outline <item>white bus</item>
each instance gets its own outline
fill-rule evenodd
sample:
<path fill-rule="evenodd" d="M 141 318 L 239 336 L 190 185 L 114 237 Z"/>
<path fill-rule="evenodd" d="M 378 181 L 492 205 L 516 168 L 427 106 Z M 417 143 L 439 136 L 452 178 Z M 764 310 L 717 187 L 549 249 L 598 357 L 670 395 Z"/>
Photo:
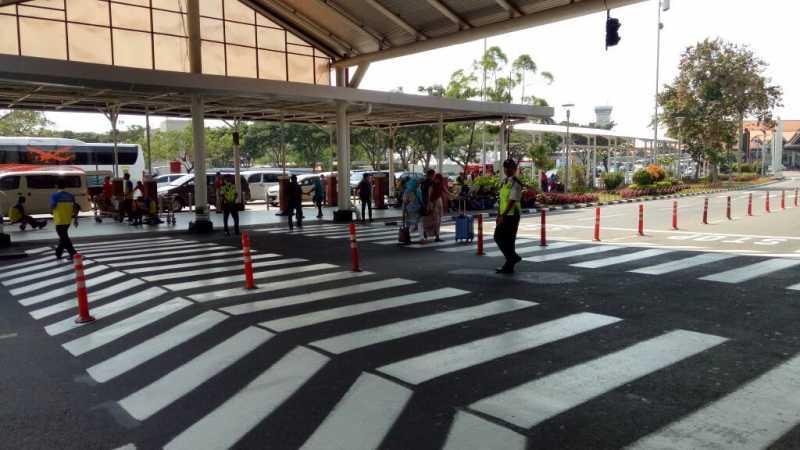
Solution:
<path fill-rule="evenodd" d="M 59 138 L 5 137 L 0 137 L 0 164 L 64 165 L 74 166 L 86 171 L 90 176 L 94 172 L 114 173 L 114 145 L 107 143 L 86 143 L 78 140 Z M 125 172 L 130 173 L 132 179 L 137 180 L 141 179 L 145 166 L 144 156 L 140 146 L 135 144 L 117 144 L 117 154 L 119 169 L 118 175 L 122 176 Z M 90 185 L 96 184 L 96 180 L 90 180 Z"/>

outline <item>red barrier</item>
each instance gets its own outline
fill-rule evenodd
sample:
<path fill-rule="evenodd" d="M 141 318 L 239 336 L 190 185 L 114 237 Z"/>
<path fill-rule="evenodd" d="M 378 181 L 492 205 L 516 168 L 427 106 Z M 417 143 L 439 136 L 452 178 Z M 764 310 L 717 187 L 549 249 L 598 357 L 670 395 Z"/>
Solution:
<path fill-rule="evenodd" d="M 753 195 L 754 194 L 750 193 L 748 199 L 747 215 L 749 216 L 753 216 L 752 209 L 752 203 Z"/>
<path fill-rule="evenodd" d="M 243 254 L 244 265 L 245 281 L 245 289 L 255 289 L 251 252 L 251 247 L 249 238 L 249 234 L 247 232 L 243 232 L 241 238 L 242 242 Z"/>
<path fill-rule="evenodd" d="M 596 241 L 600 241 L 600 208 L 596 206 L 595 213 L 595 219 L 594 236 L 594 240 Z"/>
<path fill-rule="evenodd" d="M 82 257 L 80 254 L 75 254 L 73 258 L 76 277 L 76 286 L 78 306 L 78 316 L 75 320 L 76 323 L 86 323 L 94 321 L 96 319 L 90 315 L 88 303 L 88 294 L 85 282 L 86 282 Z"/>
<path fill-rule="evenodd" d="M 782 190 L 781 195 L 781 209 L 784 210 L 785 208 L 785 190 Z"/>
<path fill-rule="evenodd" d="M 541 213 L 541 227 L 540 242 L 540 246 L 547 246 L 546 233 L 546 210 L 542 208 Z"/>
<path fill-rule="evenodd" d="M 769 191 L 766 192 L 765 203 L 765 209 L 767 213 L 769 213 L 771 212 L 770 207 L 770 195 Z"/>
<path fill-rule="evenodd" d="M 672 226 L 673 230 L 678 230 L 677 214 L 678 210 L 678 203 L 677 201 L 673 201 L 672 222 Z"/>
<path fill-rule="evenodd" d="M 729 196 L 727 197 L 726 212 L 726 216 L 728 220 L 732 220 L 731 201 L 731 197 Z"/>
<path fill-rule="evenodd" d="M 640 203 L 639 208 L 639 212 L 638 229 L 638 233 L 640 236 L 644 236 L 644 205 Z"/>
<path fill-rule="evenodd" d="M 356 234 L 356 227 L 354 223 L 351 223 L 349 226 L 351 245 L 352 271 L 355 272 L 361 272 L 360 267 L 359 254 L 357 245 Z"/>
<path fill-rule="evenodd" d="M 484 256 L 484 244 L 483 239 L 484 241 L 483 226 L 483 214 L 478 214 L 478 231 L 477 252 L 477 256 Z"/>
<path fill-rule="evenodd" d="M 709 199 L 707 198 L 705 198 L 704 204 L 704 208 L 702 222 L 704 224 L 708 224 L 708 205 Z"/>

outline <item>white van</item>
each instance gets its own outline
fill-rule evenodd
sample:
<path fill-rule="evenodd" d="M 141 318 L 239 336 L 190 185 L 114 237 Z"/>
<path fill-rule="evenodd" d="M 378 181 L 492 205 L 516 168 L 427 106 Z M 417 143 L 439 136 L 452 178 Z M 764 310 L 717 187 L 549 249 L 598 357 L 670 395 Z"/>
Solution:
<path fill-rule="evenodd" d="M 51 195 L 57 191 L 57 181 L 62 178 L 67 184 L 66 190 L 74 195 L 76 201 L 82 211 L 89 211 L 91 208 L 85 172 L 81 169 L 69 166 L 4 165 L 0 165 L 0 209 L 3 215 L 7 215 L 10 207 L 17 203 L 17 198 L 21 196 L 26 198 L 25 209 L 27 214 L 51 214 L 50 201 Z"/>
<path fill-rule="evenodd" d="M 284 172 L 280 169 L 256 169 L 254 170 L 243 171 L 242 174 L 250 187 L 250 192 L 252 200 L 265 200 L 270 187 L 278 185 L 279 178 Z"/>

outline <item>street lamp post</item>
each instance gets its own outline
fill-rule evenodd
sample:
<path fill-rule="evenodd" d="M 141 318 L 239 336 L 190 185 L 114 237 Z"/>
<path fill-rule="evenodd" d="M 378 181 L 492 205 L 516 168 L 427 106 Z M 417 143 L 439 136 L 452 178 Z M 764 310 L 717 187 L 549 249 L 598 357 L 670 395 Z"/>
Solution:
<path fill-rule="evenodd" d="M 570 122 L 571 112 L 570 108 L 574 107 L 574 104 L 565 104 L 561 107 L 567 108 L 566 115 L 567 119 L 565 149 L 565 157 L 566 161 L 565 166 L 565 192 L 569 192 L 570 180 L 570 143 L 571 139 L 570 132 Z"/>
<path fill-rule="evenodd" d="M 658 146 L 658 122 L 659 118 L 658 103 L 660 76 L 660 54 L 661 32 L 663 28 L 663 24 L 661 21 L 661 14 L 662 10 L 667 12 L 670 8 L 670 0 L 658 0 L 658 21 L 656 59 L 656 78 L 655 101 L 654 110 L 655 114 L 654 127 L 653 156 L 653 163 L 658 164 L 657 156 Z"/>

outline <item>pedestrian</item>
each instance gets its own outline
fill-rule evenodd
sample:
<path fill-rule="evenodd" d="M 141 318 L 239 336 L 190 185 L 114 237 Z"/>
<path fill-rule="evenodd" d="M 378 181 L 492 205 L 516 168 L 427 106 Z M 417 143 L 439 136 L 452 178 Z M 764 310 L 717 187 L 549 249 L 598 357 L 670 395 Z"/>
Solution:
<path fill-rule="evenodd" d="M 521 210 L 521 204 L 522 184 L 516 176 L 517 164 L 513 159 L 509 159 L 502 163 L 505 177 L 501 182 L 499 195 L 500 203 L 494 236 L 494 240 L 506 259 L 505 265 L 495 270 L 497 273 L 508 274 L 514 273 L 514 266 L 522 260 L 515 250 L 515 243 L 519 225 Z"/>
<path fill-rule="evenodd" d="M 434 169 L 429 169 L 425 171 L 425 176 L 423 180 L 420 184 L 420 189 L 422 196 L 421 200 L 423 208 L 421 213 L 423 216 L 427 215 L 428 197 L 429 192 L 432 184 L 435 173 Z"/>
<path fill-rule="evenodd" d="M 214 185 L 215 189 L 215 203 L 216 213 L 222 213 L 222 201 L 221 190 L 223 185 L 223 181 L 221 172 L 217 171 L 215 175 Z"/>
<path fill-rule="evenodd" d="M 105 176 L 103 183 L 103 195 L 105 199 L 106 204 L 110 204 L 113 198 L 113 185 L 111 181 L 111 176 Z"/>
<path fill-rule="evenodd" d="M 544 194 L 544 192 L 548 192 L 548 178 L 545 171 L 541 169 L 540 176 L 540 180 L 541 190 Z"/>
<path fill-rule="evenodd" d="M 20 231 L 24 231 L 29 224 L 32 229 L 41 229 L 46 225 L 46 221 L 34 219 L 32 216 L 26 214 L 24 205 L 26 201 L 26 197 L 19 196 L 16 204 L 10 208 L 8 215 L 10 220 L 10 224 L 19 224 Z"/>
<path fill-rule="evenodd" d="M 77 253 L 73 246 L 68 234 L 68 230 L 73 220 L 76 227 L 78 226 L 77 214 L 80 210 L 79 206 L 76 202 L 73 194 L 66 191 L 66 181 L 60 177 L 57 181 L 57 191 L 52 194 L 50 200 L 50 207 L 52 211 L 56 231 L 59 238 L 59 243 L 55 250 L 55 255 L 57 259 L 61 258 L 64 251 L 68 252 L 70 259 Z"/>
<path fill-rule="evenodd" d="M 296 216 L 298 228 L 302 229 L 302 220 L 303 216 L 302 207 L 302 188 L 297 181 L 297 175 L 291 175 L 289 186 L 289 190 L 287 198 L 288 204 L 288 213 L 287 211 L 289 230 L 293 231 L 293 220 L 292 215 L 296 212 Z"/>
<path fill-rule="evenodd" d="M 557 177 L 555 173 L 554 173 L 550 175 L 548 182 L 548 191 L 551 192 L 555 192 L 556 190 L 556 179 Z"/>
<path fill-rule="evenodd" d="M 371 182 L 369 173 L 365 173 L 362 180 L 357 187 L 359 197 L 361 204 L 361 213 L 362 223 L 366 222 L 367 217 L 365 213 L 368 208 L 369 222 L 373 222 L 372 213 L 372 192 L 373 188 Z"/>
<path fill-rule="evenodd" d="M 228 225 L 229 216 L 232 216 L 234 223 L 234 231 L 236 235 L 240 235 L 239 224 L 239 207 L 238 196 L 235 185 L 231 181 L 229 178 L 225 178 L 223 183 L 224 183 L 220 190 L 220 194 L 222 203 L 223 221 L 225 234 L 230 236 Z"/>
<path fill-rule="evenodd" d="M 320 177 L 314 179 L 313 195 L 313 199 L 314 203 L 317 208 L 318 212 L 317 218 L 319 219 L 323 218 L 322 208 L 325 198 L 325 193 L 323 185 L 324 175 L 320 175 Z"/>
<path fill-rule="evenodd" d="M 441 174 L 436 174 L 433 179 L 427 196 L 428 200 L 427 215 L 423 217 L 424 239 L 434 237 L 436 242 L 441 242 L 440 235 L 441 222 L 444 211 L 444 203 L 446 195 L 446 189 L 443 178 Z"/>
<path fill-rule="evenodd" d="M 405 215 L 405 223 L 409 230 L 409 237 L 412 232 L 419 232 L 419 223 L 421 216 L 421 195 L 416 179 L 410 178 L 405 183 L 405 188 L 403 192 L 403 208 Z"/>
<path fill-rule="evenodd" d="M 131 216 L 132 214 L 133 203 L 134 187 L 132 180 L 130 178 L 130 174 L 126 172 L 123 177 L 123 200 L 121 204 L 119 221 L 122 222 L 127 215 L 129 223 L 133 220 Z"/>

